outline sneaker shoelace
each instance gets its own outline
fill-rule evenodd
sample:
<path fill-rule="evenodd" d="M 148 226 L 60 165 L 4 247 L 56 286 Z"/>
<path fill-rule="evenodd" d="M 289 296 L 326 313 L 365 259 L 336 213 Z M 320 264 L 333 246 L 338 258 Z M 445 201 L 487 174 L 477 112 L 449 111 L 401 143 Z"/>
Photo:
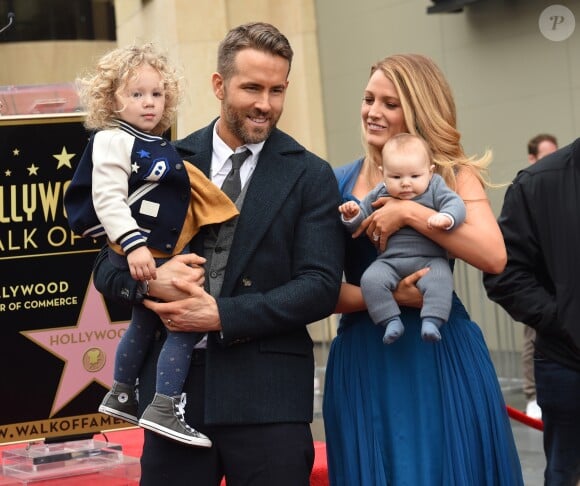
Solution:
<path fill-rule="evenodd" d="M 186 423 L 184 416 L 185 412 L 186 398 L 186 394 L 182 392 L 179 403 L 175 403 L 176 411 L 176 415 L 178 419 L 184 428 L 189 432 L 195 435 L 199 434 Z"/>

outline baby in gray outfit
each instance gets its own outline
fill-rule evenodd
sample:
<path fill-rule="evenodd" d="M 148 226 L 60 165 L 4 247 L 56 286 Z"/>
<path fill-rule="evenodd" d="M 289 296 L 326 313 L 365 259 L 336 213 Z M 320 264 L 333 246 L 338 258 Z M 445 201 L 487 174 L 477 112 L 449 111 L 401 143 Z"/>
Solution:
<path fill-rule="evenodd" d="M 404 333 L 404 327 L 400 317 L 400 310 L 392 294 L 401 279 L 422 268 L 429 267 L 429 272 L 417 281 L 417 286 L 423 295 L 423 306 L 420 313 L 422 321 L 421 335 L 423 340 L 436 342 L 442 338 L 439 329 L 448 319 L 451 307 L 453 288 L 453 278 L 446 250 L 410 227 L 403 227 L 389 237 L 387 247 L 367 269 L 361 277 L 361 288 L 370 316 L 375 323 L 386 328 L 383 340 L 385 344 L 393 343 Z M 382 196 L 411 200 L 438 211 L 427 220 L 431 228 L 450 230 L 463 222 L 466 214 L 465 206 L 461 198 L 453 191 L 447 187 L 442 177 L 435 173 L 431 150 L 422 138 L 403 132 L 389 139 L 382 149 L 384 181 L 379 184 L 358 204 L 354 201 L 348 201 L 339 206 L 342 220 L 348 230 L 353 233 L 373 210 L 372 203 Z"/>

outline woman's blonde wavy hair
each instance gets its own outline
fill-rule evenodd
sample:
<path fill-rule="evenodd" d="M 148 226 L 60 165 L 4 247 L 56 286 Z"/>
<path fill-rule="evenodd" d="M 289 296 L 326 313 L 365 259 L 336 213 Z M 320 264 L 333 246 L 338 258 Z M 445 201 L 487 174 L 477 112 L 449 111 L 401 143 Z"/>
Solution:
<path fill-rule="evenodd" d="M 76 82 L 81 104 L 87 113 L 84 124 L 86 128 L 93 130 L 111 129 L 117 126 L 118 112 L 116 108 L 115 95 L 124 89 L 129 81 L 136 76 L 138 68 L 145 64 L 151 65 L 160 75 L 163 83 L 165 95 L 165 109 L 159 124 L 150 132 L 155 135 L 161 135 L 172 125 L 175 120 L 182 93 L 181 78 L 165 56 L 157 52 L 150 42 L 141 46 L 134 45 L 115 49 L 109 52 L 99 59 L 94 71 L 85 77 L 78 78 Z"/>
<path fill-rule="evenodd" d="M 436 166 L 436 172 L 442 176 L 449 187 L 456 190 L 456 174 L 462 166 L 471 168 L 483 185 L 490 185 L 486 179 L 487 168 L 491 160 L 491 154 L 489 150 L 480 158 L 466 156 L 460 141 L 461 136 L 456 127 L 456 108 L 449 84 L 436 64 L 428 57 L 417 54 L 397 54 L 385 58 L 372 66 L 370 75 L 379 70 L 392 82 L 398 94 L 408 131 L 425 139 L 433 152 L 433 160 Z M 365 148 L 368 161 L 381 167 L 381 152 L 379 148 L 371 146 L 365 142 Z"/>

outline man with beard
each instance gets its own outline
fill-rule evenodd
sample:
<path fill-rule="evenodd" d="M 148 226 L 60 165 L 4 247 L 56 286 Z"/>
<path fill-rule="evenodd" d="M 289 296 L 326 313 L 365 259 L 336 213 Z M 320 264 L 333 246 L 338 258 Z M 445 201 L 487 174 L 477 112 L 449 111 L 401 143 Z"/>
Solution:
<path fill-rule="evenodd" d="M 185 446 L 145 431 L 141 486 L 204 484 L 217 486 L 225 475 L 228 485 L 308 485 L 315 453 L 309 424 L 313 417 L 314 350 L 306 325 L 332 314 L 337 300 L 342 276 L 343 232 L 336 207 L 341 201 L 331 166 L 275 127 L 282 113 L 293 53 L 286 37 L 270 24 L 250 23 L 232 29 L 219 46 L 217 72 L 212 75 L 212 87 L 221 104 L 220 116 L 208 126 L 174 143 L 183 158 L 196 165 L 228 194 L 233 186 L 237 192 L 231 196 L 241 213 L 234 221 L 204 230 L 191 241 L 191 251 L 200 255 L 179 255 L 158 268 L 157 279 L 141 285 L 111 265 L 103 251 L 95 263 L 94 279 L 96 287 L 108 297 L 127 302 L 142 302 L 160 316 L 160 338 L 151 351 L 139 383 L 141 402 L 147 404 L 154 391 L 156 357 L 165 334 L 162 324 L 173 331 L 196 332 L 203 336 L 195 350 L 184 391 L 189 399 L 185 410 L 186 422 L 210 437 L 214 445 L 209 449 Z M 233 169 L 232 154 L 244 153 L 240 169 Z"/>

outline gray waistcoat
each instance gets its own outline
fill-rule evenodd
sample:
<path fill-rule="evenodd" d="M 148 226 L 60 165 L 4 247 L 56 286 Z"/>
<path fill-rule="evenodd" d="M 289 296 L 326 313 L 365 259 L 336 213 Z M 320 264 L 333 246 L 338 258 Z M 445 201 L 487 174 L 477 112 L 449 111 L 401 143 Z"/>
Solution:
<path fill-rule="evenodd" d="M 239 215 L 238 216 L 220 225 L 214 225 L 209 228 L 208 234 L 204 241 L 204 256 L 207 260 L 206 265 L 206 276 L 205 285 L 206 291 L 214 297 L 219 297 L 224 279 L 224 275 Z M 240 212 L 245 198 L 247 188 L 249 185 L 249 181 L 242 190 L 236 202 L 236 206 Z"/>

